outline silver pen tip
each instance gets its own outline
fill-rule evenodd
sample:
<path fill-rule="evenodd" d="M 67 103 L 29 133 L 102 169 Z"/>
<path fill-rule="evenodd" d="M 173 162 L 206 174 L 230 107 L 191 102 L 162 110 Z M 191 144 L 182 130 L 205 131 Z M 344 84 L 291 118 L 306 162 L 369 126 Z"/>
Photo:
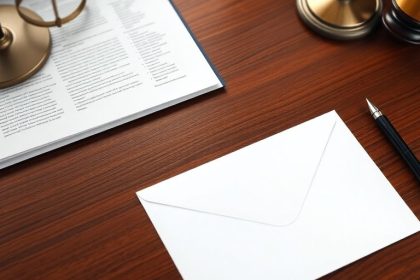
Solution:
<path fill-rule="evenodd" d="M 372 115 L 376 113 L 377 112 L 379 112 L 379 109 L 366 98 L 367 103 L 370 111 Z"/>

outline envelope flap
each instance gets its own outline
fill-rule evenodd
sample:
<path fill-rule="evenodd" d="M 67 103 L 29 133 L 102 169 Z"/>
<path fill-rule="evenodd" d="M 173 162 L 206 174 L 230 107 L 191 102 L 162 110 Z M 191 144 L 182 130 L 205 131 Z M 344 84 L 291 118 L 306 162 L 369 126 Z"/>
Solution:
<path fill-rule="evenodd" d="M 149 202 L 155 203 L 255 222 L 279 226 L 283 226 L 293 223 L 300 213 L 322 157 L 334 128 L 337 117 L 336 112 L 330 112 L 241 149 L 138 192 L 139 198 Z"/>

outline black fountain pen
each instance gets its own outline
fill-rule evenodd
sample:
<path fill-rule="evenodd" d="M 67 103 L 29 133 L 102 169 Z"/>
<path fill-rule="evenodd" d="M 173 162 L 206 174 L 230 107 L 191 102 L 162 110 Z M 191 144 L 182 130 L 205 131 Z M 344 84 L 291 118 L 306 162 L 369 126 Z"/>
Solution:
<path fill-rule="evenodd" d="M 381 113 L 381 111 L 367 99 L 366 99 L 372 116 L 375 120 L 377 124 L 382 131 L 386 136 L 400 155 L 403 158 L 414 174 L 420 184 L 420 166 L 419 162 L 415 156 L 404 141 L 396 130 L 386 116 Z"/>

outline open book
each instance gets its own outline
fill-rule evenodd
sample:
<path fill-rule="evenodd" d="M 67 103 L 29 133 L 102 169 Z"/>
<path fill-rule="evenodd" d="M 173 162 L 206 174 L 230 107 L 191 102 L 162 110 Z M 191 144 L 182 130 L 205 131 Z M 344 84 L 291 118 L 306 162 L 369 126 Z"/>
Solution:
<path fill-rule="evenodd" d="M 222 83 L 193 38 L 169 0 L 88 0 L 86 8 L 78 18 L 61 28 L 51 28 L 53 47 L 49 60 L 41 71 L 24 83 L 10 88 L 0 90 L 0 169 L 24 160 L 146 115 L 197 96 L 222 87 Z M 42 16 L 51 10 L 51 3 L 47 1 L 28 1 L 29 6 Z M 74 1 L 59 1 L 64 9 L 68 8 Z"/>

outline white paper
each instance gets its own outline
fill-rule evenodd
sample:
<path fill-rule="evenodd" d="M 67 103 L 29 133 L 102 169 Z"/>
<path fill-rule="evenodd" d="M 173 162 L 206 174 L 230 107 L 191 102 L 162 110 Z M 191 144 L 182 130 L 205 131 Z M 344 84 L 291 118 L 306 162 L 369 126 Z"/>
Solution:
<path fill-rule="evenodd" d="M 263 274 L 263 279 L 312 279 L 320 277 L 419 231 L 420 227 L 419 221 L 396 192 L 335 112 L 331 112 L 324 115 L 173 178 L 136 193 L 183 277 L 187 279 L 260 279 Z M 320 162 L 316 165 L 301 165 L 276 171 L 272 166 L 278 148 L 285 144 L 292 151 L 280 159 L 285 162 L 294 162 L 298 159 L 313 157 Z M 260 177 L 260 170 L 271 170 L 273 177 L 280 177 L 279 181 L 288 183 L 289 194 L 281 185 L 272 185 L 268 188 L 264 177 Z M 290 196 L 293 202 L 301 206 L 273 204 L 267 208 L 261 201 L 260 187 L 267 203 L 278 201 L 278 195 Z M 295 188 L 304 189 L 305 180 L 297 181 L 293 179 L 297 173 L 309 177 L 314 174 L 305 195 L 299 194 L 300 199 L 295 200 Z M 236 186 L 232 188 L 230 176 L 242 173 L 239 169 L 246 167 L 247 163 L 252 163 L 254 169 L 244 171 Z M 233 207 L 243 211 L 226 212 L 225 202 L 231 198 Z M 324 146 L 316 144 L 318 138 L 324 140 Z M 225 172 L 215 167 L 229 168 L 232 172 Z M 254 189 L 248 187 L 247 182 L 255 182 Z M 287 212 L 280 216 L 269 212 Z M 304 138 L 299 141 L 291 140 L 298 136 Z M 248 217 L 253 210 L 254 217 Z M 216 183 L 222 185 L 213 188 Z M 206 173 L 207 167 L 212 172 Z"/>
<path fill-rule="evenodd" d="M 60 28 L 51 28 L 53 44 L 51 56 L 42 70 L 25 83 L 6 89 L 0 90 L 0 169 L 27 158 L 80 139 L 221 87 L 221 83 L 168 0 L 89 0 L 85 9 L 79 17 Z M 25 1 L 33 10 L 47 18 L 52 12 L 51 1 Z M 63 11 L 70 11 L 75 1 L 66 0 L 58 2 Z"/>

